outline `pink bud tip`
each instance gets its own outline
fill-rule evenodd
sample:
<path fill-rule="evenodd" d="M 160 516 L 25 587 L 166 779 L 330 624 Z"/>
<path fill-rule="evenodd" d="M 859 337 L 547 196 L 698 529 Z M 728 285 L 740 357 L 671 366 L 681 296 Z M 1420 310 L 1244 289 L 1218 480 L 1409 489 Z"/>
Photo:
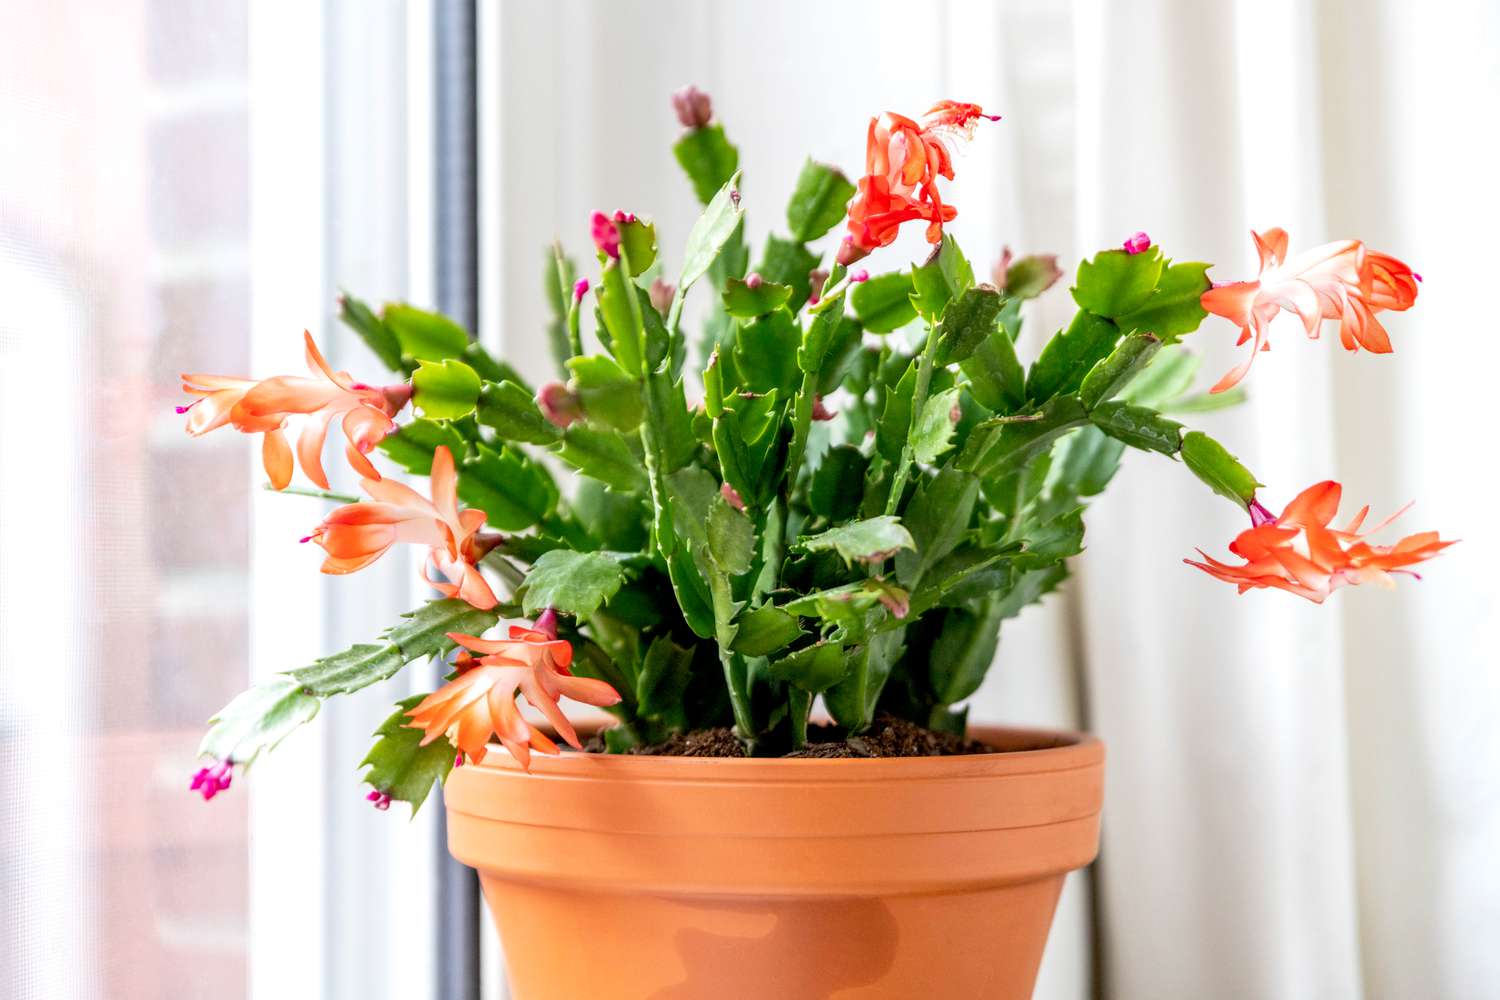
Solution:
<path fill-rule="evenodd" d="M 1253 526 L 1258 527 L 1267 523 L 1274 523 L 1276 519 L 1269 510 L 1256 499 L 1252 497 L 1247 507 Z"/>
<path fill-rule="evenodd" d="M 737 511 L 745 511 L 745 504 L 741 496 L 736 489 L 726 482 L 721 485 L 721 495 L 726 502 Z"/>
<path fill-rule="evenodd" d="M 980 117 L 984 118 L 991 121 L 997 122 L 1003 119 L 1001 115 L 995 115 L 981 114 Z"/>
<path fill-rule="evenodd" d="M 712 107 L 710 97 L 695 86 L 690 85 L 675 92 L 671 98 L 672 105 L 680 123 L 686 128 L 701 129 L 709 123 L 712 117 Z"/>
<path fill-rule="evenodd" d="M 366 796 L 366 801 L 378 801 L 381 795 L 381 793 L 372 789 Z"/>
<path fill-rule="evenodd" d="M 854 283 L 861 283 L 869 280 L 869 274 L 867 270 L 863 268 L 858 268 L 851 272 L 849 276 L 849 280 Z"/>
<path fill-rule="evenodd" d="M 392 796 L 387 792 L 382 792 L 378 790 L 373 790 L 366 795 L 366 800 L 372 803 L 377 810 L 384 811 L 388 810 L 392 800 Z"/>
<path fill-rule="evenodd" d="M 1424 282 L 1423 276 L 1420 273 L 1413 271 L 1413 276 L 1417 282 Z M 179 412 L 183 412 L 180 409 Z"/>
<path fill-rule="evenodd" d="M 453 766 L 455 768 L 463 767 L 465 762 L 463 754 L 461 752 L 456 755 Z"/>
<path fill-rule="evenodd" d="M 309 542 L 313 539 L 314 535 L 303 536 L 303 537 L 299 539 L 299 544 L 305 544 Z"/>
<path fill-rule="evenodd" d="M 190 790 L 199 792 L 205 801 L 209 801 L 219 793 L 230 788 L 233 776 L 233 762 L 227 759 L 220 761 L 209 767 L 201 768 L 193 777 L 190 784 Z"/>
<path fill-rule="evenodd" d="M 613 213 L 612 220 L 617 223 L 634 223 L 638 220 L 634 213 L 627 213 L 622 210 L 617 210 Z"/>
<path fill-rule="evenodd" d="M 752 272 L 745 277 L 744 282 L 745 286 L 752 290 L 758 289 L 763 285 L 764 281 L 763 277 L 757 272 Z"/>
<path fill-rule="evenodd" d="M 174 407 L 175 413 L 179 415 L 186 414 L 195 404 L 179 405 Z"/>
<path fill-rule="evenodd" d="M 620 238 L 618 230 L 613 221 L 601 211 L 595 211 L 591 217 L 591 237 L 598 251 L 614 259 L 618 259 Z"/>
<path fill-rule="evenodd" d="M 590 281 L 586 278 L 580 278 L 575 283 L 573 287 L 573 299 L 575 303 L 581 301 L 590 288 Z"/>
<path fill-rule="evenodd" d="M 1128 253 L 1134 255 L 1142 252 L 1150 248 L 1151 244 L 1151 240 L 1148 234 L 1143 231 L 1139 231 L 1126 240 L 1123 245 L 1123 249 Z"/>
<path fill-rule="evenodd" d="M 558 618 L 555 609 L 548 607 L 535 619 L 533 629 L 546 635 L 552 639 L 556 639 L 558 634 Z"/>

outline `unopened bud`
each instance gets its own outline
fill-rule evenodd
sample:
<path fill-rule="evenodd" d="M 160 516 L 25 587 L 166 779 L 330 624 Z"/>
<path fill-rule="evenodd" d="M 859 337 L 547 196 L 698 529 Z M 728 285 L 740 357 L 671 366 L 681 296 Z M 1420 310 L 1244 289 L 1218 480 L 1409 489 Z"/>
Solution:
<path fill-rule="evenodd" d="M 837 263 L 847 266 L 862 259 L 869 254 L 869 250 L 857 245 L 851 235 L 844 238 L 839 247 L 836 257 Z"/>
<path fill-rule="evenodd" d="M 689 85 L 671 94 L 671 103 L 680 123 L 687 129 L 700 129 L 708 125 L 712 118 L 712 103 L 709 96 L 694 85 Z"/>
<path fill-rule="evenodd" d="M 566 428 L 583 416 L 581 402 L 578 396 L 561 383 L 553 381 L 543 385 L 538 391 L 536 400 L 545 418 L 557 427 Z"/>

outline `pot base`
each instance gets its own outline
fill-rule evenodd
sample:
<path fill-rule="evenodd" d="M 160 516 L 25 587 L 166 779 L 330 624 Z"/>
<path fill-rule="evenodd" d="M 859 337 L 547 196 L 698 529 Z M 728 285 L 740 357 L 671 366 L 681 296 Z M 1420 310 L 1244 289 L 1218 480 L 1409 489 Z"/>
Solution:
<path fill-rule="evenodd" d="M 514 1000 L 565 998 L 668 1000 L 869 1000 L 926 996 L 1025 1000 L 1030 996 L 1064 876 L 1058 875 L 1023 884 L 953 893 L 819 899 L 641 896 L 482 878 L 484 892 L 508 954 L 516 957 L 508 972 Z M 574 947 L 559 948 L 551 935 L 573 926 Z"/>

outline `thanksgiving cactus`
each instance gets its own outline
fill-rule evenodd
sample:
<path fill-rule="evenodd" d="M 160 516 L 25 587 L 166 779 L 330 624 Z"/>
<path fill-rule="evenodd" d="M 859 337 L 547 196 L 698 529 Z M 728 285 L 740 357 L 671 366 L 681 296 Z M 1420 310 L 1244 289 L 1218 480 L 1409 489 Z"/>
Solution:
<path fill-rule="evenodd" d="M 1261 485 L 1226 447 L 1172 417 L 1237 398 L 1192 393 L 1197 361 L 1181 344 L 1211 311 L 1232 319 L 1257 351 L 1276 312 L 1291 309 L 1313 336 L 1325 317 L 1344 320 L 1346 347 L 1390 350 L 1374 312 L 1411 306 L 1418 278 L 1402 263 L 1347 240 L 1286 259 L 1286 233 L 1259 234 L 1260 280 L 1214 286 L 1205 263 L 1171 260 L 1142 232 L 1080 264 L 1070 293 L 1078 309 L 1063 331 L 1022 352 L 1024 306 L 1062 276 L 1053 256 L 1003 257 L 987 284 L 945 228 L 959 213 L 938 186 L 955 178 L 950 146 L 990 120 L 977 105 L 942 101 L 922 121 L 891 113 L 870 121 L 865 172 L 853 183 L 836 167 L 807 161 L 785 210 L 784 228 L 754 253 L 746 240 L 738 158 L 706 95 L 690 87 L 672 102 L 685 130 L 674 151 L 704 209 L 675 260 L 664 260 L 653 224 L 631 212 L 595 213 L 587 227 L 594 254 L 582 267 L 554 246 L 544 268 L 557 380 L 534 387 L 449 319 L 402 304 L 378 310 L 345 296 L 340 315 L 398 378 L 382 389 L 331 370 L 308 337 L 309 379 L 184 375 L 190 434 L 227 426 L 262 435 L 270 485 L 296 492 L 285 427 L 301 423 L 295 462 L 329 500 L 320 456 L 329 422 L 337 416 L 367 499 L 331 509 L 305 538 L 326 550 L 325 573 L 352 573 L 400 541 L 427 548 L 423 573 L 439 594 L 376 639 L 284 674 L 239 696 L 212 720 L 193 787 L 207 799 L 229 787 L 232 774 L 314 716 L 325 699 L 389 679 L 413 660 L 437 657 L 451 673 L 441 690 L 399 703 L 364 761 L 371 802 L 419 805 L 450 768 L 482 757 L 493 739 L 521 759 L 559 747 L 517 708 L 518 692 L 563 741 L 580 744 L 558 698 L 604 706 L 618 722 L 603 733 L 609 752 L 651 745 L 685 730 L 731 725 L 749 753 L 775 756 L 803 746 L 815 701 L 849 734 L 886 712 L 936 730 L 962 733 L 969 700 L 990 669 L 1003 623 L 1060 586 L 1083 543 L 1086 505 L 1109 484 L 1127 447 L 1172 459 L 1252 520 L 1229 548 L 1246 562 L 1191 561 L 1243 590 L 1270 586 L 1320 602 L 1339 585 L 1389 580 L 1447 545 L 1429 532 L 1386 547 L 1364 541 L 1362 512 L 1344 529 L 1329 528 L 1341 491 L 1332 481 L 1304 490 L 1277 519 L 1257 499 Z M 877 273 L 850 266 L 891 243 L 909 221 L 933 244 L 923 262 Z M 431 481 L 430 498 L 378 472 L 367 456 L 377 447 L 389 464 Z M 697 337 L 683 328 L 684 301 L 694 292 L 709 305 Z M 483 639 L 486 630 L 522 617 L 505 638 Z M 1214 388 L 1242 379 L 1248 361 Z"/>

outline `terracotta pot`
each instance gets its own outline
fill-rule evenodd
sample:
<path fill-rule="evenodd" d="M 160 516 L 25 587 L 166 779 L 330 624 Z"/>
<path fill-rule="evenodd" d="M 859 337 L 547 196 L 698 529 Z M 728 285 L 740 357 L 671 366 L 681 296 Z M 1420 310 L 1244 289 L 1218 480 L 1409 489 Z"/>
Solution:
<path fill-rule="evenodd" d="M 1065 873 L 1088 864 L 1097 853 L 1105 749 L 1097 740 L 1076 734 L 978 727 L 973 735 L 1007 753 L 953 757 L 884 759 L 719 759 L 588 755 L 536 756 L 529 775 L 501 751 L 452 773 L 445 788 L 450 851 L 476 870 L 500 933 L 515 1000 L 728 1000 L 732 998 L 1029 998 Z"/>

